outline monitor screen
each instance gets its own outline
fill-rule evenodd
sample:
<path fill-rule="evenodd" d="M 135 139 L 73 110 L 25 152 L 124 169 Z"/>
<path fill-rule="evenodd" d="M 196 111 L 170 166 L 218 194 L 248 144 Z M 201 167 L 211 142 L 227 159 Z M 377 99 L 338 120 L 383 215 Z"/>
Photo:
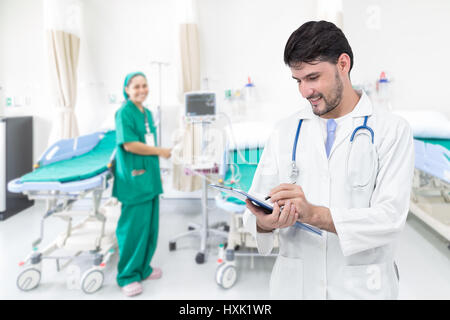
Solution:
<path fill-rule="evenodd" d="M 205 116 L 214 116 L 216 113 L 216 102 L 214 93 L 186 93 L 186 117 Z"/>

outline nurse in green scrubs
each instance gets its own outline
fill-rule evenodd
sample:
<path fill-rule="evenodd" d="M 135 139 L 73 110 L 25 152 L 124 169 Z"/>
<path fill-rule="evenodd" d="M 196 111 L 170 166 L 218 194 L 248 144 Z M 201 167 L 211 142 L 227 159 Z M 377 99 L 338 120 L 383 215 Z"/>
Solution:
<path fill-rule="evenodd" d="M 159 157 L 169 158 L 172 154 L 170 149 L 156 147 L 156 131 L 151 112 L 142 105 L 149 92 L 146 76 L 140 72 L 127 74 L 124 84 L 124 95 L 126 100 L 115 116 L 116 125 L 117 147 L 113 195 L 122 203 L 122 212 L 116 229 L 119 251 L 119 257 L 117 282 L 126 296 L 133 296 L 142 293 L 141 281 L 147 279 L 156 279 L 161 277 L 162 273 L 161 269 L 150 267 L 151 260 L 156 249 L 159 223 L 159 195 L 163 192 L 160 174 Z"/>

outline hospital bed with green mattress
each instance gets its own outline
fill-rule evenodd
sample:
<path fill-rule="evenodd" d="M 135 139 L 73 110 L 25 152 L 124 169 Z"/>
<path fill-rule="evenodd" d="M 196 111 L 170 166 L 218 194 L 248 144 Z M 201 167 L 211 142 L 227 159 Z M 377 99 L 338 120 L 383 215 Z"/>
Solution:
<path fill-rule="evenodd" d="M 22 269 L 17 279 L 17 287 L 25 292 L 35 288 L 39 285 L 41 277 L 41 265 L 43 260 L 50 259 L 55 260 L 58 272 L 69 264 L 73 259 L 82 254 L 87 253 L 92 261 L 92 267 L 85 271 L 80 278 L 79 287 L 86 293 L 92 293 L 98 290 L 103 284 L 103 269 L 109 259 L 116 251 L 115 227 L 120 213 L 119 204 L 112 199 L 102 204 L 102 195 L 108 187 L 113 176 L 111 171 L 113 163 L 116 142 L 115 131 L 102 131 L 72 139 L 64 139 L 57 142 L 45 151 L 35 166 L 33 171 L 8 183 L 8 191 L 18 193 L 23 193 L 31 199 L 38 200 L 45 200 L 46 206 L 40 225 L 40 237 L 33 242 L 31 252 L 19 265 Z M 44 222 L 50 217 L 57 217 L 63 219 L 67 224 L 65 230 L 56 239 L 43 248 L 39 248 L 44 238 Z M 91 198 L 92 204 L 87 211 L 81 210 L 75 210 L 74 204 L 84 198 Z M 63 266 L 59 265 L 61 260 L 65 261 Z"/>
<path fill-rule="evenodd" d="M 450 139 L 424 138 L 417 137 L 414 139 L 415 155 L 415 170 L 413 182 L 413 187 L 411 195 L 410 210 L 413 213 L 436 231 L 448 241 L 450 241 Z"/>
<path fill-rule="evenodd" d="M 251 266 L 253 269 L 253 258 L 261 255 L 257 252 L 255 240 L 252 235 L 245 230 L 243 224 L 243 214 L 246 207 L 245 202 L 221 192 L 216 195 L 215 200 L 216 206 L 226 211 L 230 214 L 230 220 L 228 237 L 226 245 L 220 245 L 219 252 L 218 265 L 216 271 L 216 282 L 222 287 L 226 289 L 231 288 L 237 280 L 236 258 L 246 256 L 251 257 Z M 250 148 L 229 150 L 225 160 L 226 170 L 224 174 L 224 178 L 220 181 L 222 185 L 239 189 L 247 192 L 251 186 L 255 172 L 263 151 L 263 147 Z M 275 243 L 274 247 L 278 247 L 278 243 Z M 269 255 L 275 257 L 276 253 Z"/>
<path fill-rule="evenodd" d="M 406 120 L 409 124 L 412 130 L 414 139 L 415 159 L 415 166 L 410 205 L 410 212 L 420 219 L 442 236 L 448 241 L 450 241 L 450 121 L 446 114 L 431 107 L 424 109 L 403 109 L 393 110 L 392 112 Z"/>

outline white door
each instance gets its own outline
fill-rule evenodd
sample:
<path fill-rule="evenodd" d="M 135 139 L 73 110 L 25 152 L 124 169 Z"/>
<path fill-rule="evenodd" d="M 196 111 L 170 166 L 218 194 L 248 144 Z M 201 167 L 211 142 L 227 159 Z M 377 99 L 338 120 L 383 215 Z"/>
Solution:
<path fill-rule="evenodd" d="M 6 211 L 6 122 L 0 119 L 0 212 Z"/>

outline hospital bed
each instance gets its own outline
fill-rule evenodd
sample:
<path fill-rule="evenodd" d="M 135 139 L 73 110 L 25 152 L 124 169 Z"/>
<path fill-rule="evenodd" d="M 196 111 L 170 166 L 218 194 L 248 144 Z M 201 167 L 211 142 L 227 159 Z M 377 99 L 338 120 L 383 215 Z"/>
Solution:
<path fill-rule="evenodd" d="M 434 139 L 414 138 L 415 158 L 415 170 L 413 182 L 413 187 L 411 195 L 410 211 L 434 229 L 447 240 L 450 241 L 450 139 Z"/>
<path fill-rule="evenodd" d="M 116 225 L 120 212 L 119 204 L 114 199 L 102 204 L 102 196 L 108 187 L 113 174 L 111 170 L 115 152 L 115 131 L 102 131 L 72 139 L 65 139 L 57 142 L 44 152 L 33 171 L 8 183 L 9 192 L 22 193 L 35 200 L 45 200 L 46 206 L 40 225 L 40 235 L 32 244 L 32 250 L 28 255 L 19 265 L 22 270 L 17 279 L 17 285 L 20 290 L 28 291 L 37 287 L 40 283 L 42 260 L 51 259 L 56 261 L 57 272 L 61 270 L 70 264 L 74 259 L 82 254 L 88 254 L 92 262 L 91 267 L 84 271 L 80 280 L 79 287 L 86 293 L 94 293 L 102 286 L 104 277 L 103 270 L 111 256 L 117 251 L 115 232 Z M 44 239 L 44 222 L 51 217 L 58 217 L 66 222 L 65 231 L 59 234 L 56 239 L 44 247 L 40 247 Z M 76 209 L 76 203 L 83 198 L 92 200 L 92 206 L 87 211 Z M 59 264 L 62 259 L 63 265 Z"/>
<path fill-rule="evenodd" d="M 412 127 L 414 138 L 415 160 L 415 167 L 410 205 L 410 212 L 416 216 L 436 231 L 448 241 L 450 241 L 450 122 L 445 115 L 437 111 L 421 110 L 400 110 L 394 112 L 407 120 Z"/>
<path fill-rule="evenodd" d="M 237 280 L 237 257 L 251 257 L 251 266 L 253 269 L 254 263 L 254 257 L 262 256 L 257 251 L 256 246 L 256 242 L 253 236 L 245 230 L 243 223 L 243 216 L 246 206 L 244 202 L 236 198 L 223 193 L 218 193 L 215 197 L 215 203 L 217 207 L 229 213 L 230 217 L 229 222 L 227 243 L 219 245 L 219 253 L 215 278 L 217 283 L 222 287 L 226 289 L 231 288 Z M 254 123 L 243 123 L 235 126 L 234 130 L 234 136 L 239 136 L 239 142 L 235 144 L 231 143 L 227 148 L 224 155 L 224 169 L 221 173 L 222 179 L 218 182 L 223 185 L 247 191 L 250 189 L 255 172 L 263 151 L 263 149 L 267 135 L 261 134 L 261 132 L 271 132 L 267 129 L 267 125 Z M 278 248 L 277 237 L 275 237 L 276 241 L 273 247 Z M 232 142 L 231 132 L 227 129 L 230 140 Z M 268 255 L 274 257 L 276 253 Z M 248 129 L 243 131 L 244 127 Z"/>

